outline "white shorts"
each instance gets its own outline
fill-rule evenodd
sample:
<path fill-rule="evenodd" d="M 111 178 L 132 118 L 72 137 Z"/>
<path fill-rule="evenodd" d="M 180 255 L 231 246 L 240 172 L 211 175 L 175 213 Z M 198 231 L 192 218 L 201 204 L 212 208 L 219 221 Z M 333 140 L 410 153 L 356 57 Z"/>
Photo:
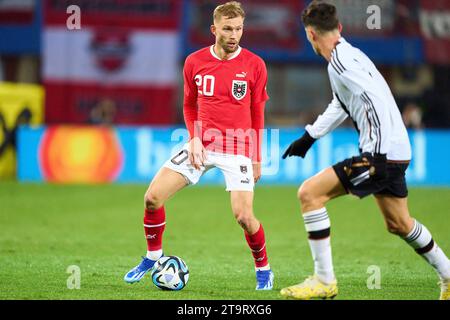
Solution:
<path fill-rule="evenodd" d="M 251 159 L 242 155 L 237 155 L 220 153 L 208 151 L 206 153 L 206 160 L 203 167 L 202 165 L 200 170 L 198 170 L 193 167 L 188 156 L 188 144 L 186 144 L 181 151 L 164 163 L 164 167 L 168 168 L 183 175 L 189 184 L 195 185 L 203 174 L 212 168 L 216 167 L 221 170 L 225 178 L 226 186 L 226 191 L 254 191 L 254 185 L 253 168 Z"/>

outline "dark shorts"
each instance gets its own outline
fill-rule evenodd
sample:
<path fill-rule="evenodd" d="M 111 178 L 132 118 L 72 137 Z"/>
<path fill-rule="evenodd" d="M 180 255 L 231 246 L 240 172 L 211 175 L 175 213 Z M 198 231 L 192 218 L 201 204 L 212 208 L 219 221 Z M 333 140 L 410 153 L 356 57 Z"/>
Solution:
<path fill-rule="evenodd" d="M 409 162 L 397 162 L 387 161 L 387 174 L 385 179 L 377 179 L 370 175 L 370 165 L 363 161 L 362 156 L 357 156 L 345 160 L 334 165 L 333 168 L 342 184 L 348 193 L 352 194 L 360 198 L 363 198 L 371 194 L 380 195 L 388 195 L 400 198 L 404 198 L 408 196 L 408 191 L 405 177 L 405 173 L 409 165 Z"/>

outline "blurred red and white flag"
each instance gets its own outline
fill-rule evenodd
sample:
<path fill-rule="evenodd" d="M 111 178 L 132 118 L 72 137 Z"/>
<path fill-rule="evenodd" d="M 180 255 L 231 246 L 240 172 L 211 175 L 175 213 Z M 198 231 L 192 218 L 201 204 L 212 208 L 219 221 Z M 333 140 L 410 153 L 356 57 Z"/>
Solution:
<path fill-rule="evenodd" d="M 177 29 L 179 1 L 162 1 L 151 0 L 133 1 L 134 6 L 126 6 L 124 1 L 117 0 L 105 0 L 102 6 L 97 7 L 85 1 L 71 1 L 71 4 L 79 5 L 81 13 L 79 30 L 69 30 L 66 25 L 66 20 L 69 16 L 61 5 L 53 5 L 53 1 L 47 1 L 45 8 L 45 25 L 43 37 L 43 74 L 46 91 L 46 121 L 50 123 L 62 122 L 69 123 L 92 122 L 110 122 L 124 124 L 169 124 L 173 122 L 175 114 L 175 92 L 179 75 L 178 70 L 179 35 Z M 148 11 L 142 11 L 141 3 L 147 4 Z M 107 119 L 100 119 L 96 115 L 108 114 Z"/>
<path fill-rule="evenodd" d="M 420 5 L 419 19 L 421 31 L 424 38 L 425 53 L 427 61 L 437 64 L 450 64 L 450 0 L 437 0 L 431 1 L 425 0 L 421 0 Z"/>
<path fill-rule="evenodd" d="M 0 24 L 15 24 L 13 25 L 22 24 L 28 24 L 32 23 L 35 4 L 36 0 L 0 0 Z"/>

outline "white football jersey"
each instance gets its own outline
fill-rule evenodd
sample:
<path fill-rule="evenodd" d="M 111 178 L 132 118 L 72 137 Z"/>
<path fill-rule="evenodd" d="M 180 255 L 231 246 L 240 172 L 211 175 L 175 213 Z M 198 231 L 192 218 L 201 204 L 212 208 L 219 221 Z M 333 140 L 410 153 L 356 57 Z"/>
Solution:
<path fill-rule="evenodd" d="M 398 108 L 388 84 L 372 62 L 363 52 L 349 44 L 342 36 L 333 52 L 331 60 L 328 66 L 328 71 L 333 93 L 333 99 L 323 114 L 319 116 L 313 125 L 307 125 L 306 129 L 312 137 L 318 139 L 337 127 L 348 117 L 352 119 L 359 136 L 359 147 L 361 152 L 377 153 L 386 154 L 389 160 L 398 160 L 403 161 L 411 159 L 411 148 L 407 131 Z"/>

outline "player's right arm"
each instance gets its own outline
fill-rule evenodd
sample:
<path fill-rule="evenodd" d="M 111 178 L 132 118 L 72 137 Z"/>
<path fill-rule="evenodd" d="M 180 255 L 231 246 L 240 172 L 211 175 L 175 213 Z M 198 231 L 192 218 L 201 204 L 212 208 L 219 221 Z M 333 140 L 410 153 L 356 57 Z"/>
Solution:
<path fill-rule="evenodd" d="M 185 62 L 183 70 L 184 88 L 183 114 L 187 130 L 189 131 L 190 141 L 195 135 L 194 125 L 197 120 L 198 113 L 197 108 L 197 102 L 198 90 L 194 80 L 193 69 L 193 64 L 189 56 Z"/>
<path fill-rule="evenodd" d="M 201 129 L 196 128 L 198 113 L 197 106 L 198 90 L 194 79 L 193 70 L 193 65 L 191 57 L 188 57 L 185 62 L 183 70 L 184 88 L 183 114 L 187 130 L 189 131 L 189 151 L 188 149 L 189 160 L 195 169 L 200 170 L 200 165 L 203 165 L 206 158 L 206 151 L 202 143 L 201 134 Z"/>
<path fill-rule="evenodd" d="M 292 156 L 299 156 L 304 158 L 308 150 L 309 150 L 316 140 L 324 136 L 333 130 L 343 122 L 348 116 L 344 110 L 335 94 L 333 92 L 333 99 L 323 114 L 319 116 L 317 120 L 311 125 L 307 125 L 304 135 L 299 139 L 293 142 L 288 148 L 283 155 L 283 159 Z"/>

